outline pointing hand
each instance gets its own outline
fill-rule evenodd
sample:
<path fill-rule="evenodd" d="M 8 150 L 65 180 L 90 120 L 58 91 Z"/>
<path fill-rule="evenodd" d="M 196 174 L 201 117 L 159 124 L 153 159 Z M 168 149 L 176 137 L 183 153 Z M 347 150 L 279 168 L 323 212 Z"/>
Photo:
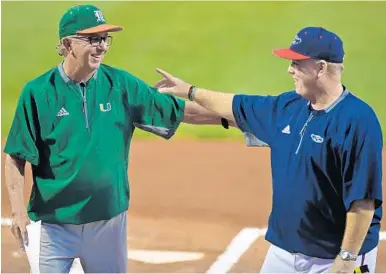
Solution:
<path fill-rule="evenodd" d="M 162 75 L 164 79 L 162 79 L 156 83 L 155 87 L 158 88 L 159 93 L 165 93 L 175 95 L 175 96 L 183 98 L 188 99 L 188 95 L 189 89 L 191 85 L 178 78 L 175 77 L 165 71 L 158 68 L 155 70 Z"/>

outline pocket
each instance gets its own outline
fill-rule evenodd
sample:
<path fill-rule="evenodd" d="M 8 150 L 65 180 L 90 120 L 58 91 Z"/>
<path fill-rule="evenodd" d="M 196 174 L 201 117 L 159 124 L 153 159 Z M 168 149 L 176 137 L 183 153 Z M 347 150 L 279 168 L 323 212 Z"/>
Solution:
<path fill-rule="evenodd" d="M 331 266 L 334 260 L 332 259 L 324 259 L 313 257 L 308 256 L 303 254 L 297 253 L 296 255 L 295 253 L 294 267 L 297 272 L 322 273 L 327 271 Z"/>

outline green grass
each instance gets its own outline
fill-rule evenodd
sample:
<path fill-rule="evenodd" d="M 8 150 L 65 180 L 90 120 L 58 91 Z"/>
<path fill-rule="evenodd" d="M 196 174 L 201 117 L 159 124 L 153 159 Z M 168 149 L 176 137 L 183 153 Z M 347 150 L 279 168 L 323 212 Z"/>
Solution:
<path fill-rule="evenodd" d="M 292 82 L 287 73 L 288 62 L 275 57 L 271 53 L 272 48 L 289 46 L 299 28 L 310 25 L 323 26 L 337 32 L 343 39 L 346 51 L 344 81 L 350 90 L 370 104 L 377 113 L 384 130 L 386 123 L 386 111 L 383 94 L 386 84 L 384 64 L 386 59 L 386 32 L 383 28 L 386 24 L 386 2 L 123 2 L 95 2 L 102 10 L 108 22 L 125 26 L 124 32 L 114 34 L 114 42 L 105 60 L 108 64 L 126 69 L 151 84 L 155 83 L 161 77 L 155 73 L 155 67 L 160 67 L 189 82 L 208 89 L 255 94 L 276 94 L 293 88 Z M 56 54 L 55 47 L 58 40 L 57 33 L 58 21 L 65 10 L 79 2 L 2 2 L 2 137 L 7 136 L 21 88 L 26 82 L 59 63 L 62 59 Z M 190 137 L 202 139 L 212 138 L 238 138 L 242 135 L 236 130 L 227 131 L 215 126 L 199 126 L 181 125 L 176 137 L 186 138 Z M 141 137 L 153 137 L 139 130 L 135 134 Z"/>

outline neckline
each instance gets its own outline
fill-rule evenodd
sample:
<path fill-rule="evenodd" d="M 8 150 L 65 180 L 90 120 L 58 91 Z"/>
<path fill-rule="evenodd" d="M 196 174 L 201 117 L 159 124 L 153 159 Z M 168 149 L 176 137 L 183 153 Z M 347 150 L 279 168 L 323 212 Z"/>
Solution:
<path fill-rule="evenodd" d="M 93 75 L 86 83 L 82 82 L 76 82 L 69 78 L 64 71 L 63 65 L 64 61 L 62 61 L 57 67 L 61 76 L 65 83 L 70 84 L 72 84 L 80 86 L 83 84 L 85 86 L 86 86 L 90 83 L 92 79 L 95 80 L 97 79 L 97 74 L 98 70 L 95 71 Z"/>
<path fill-rule="evenodd" d="M 344 90 L 343 91 L 339 97 L 329 106 L 326 108 L 321 110 L 317 110 L 313 109 L 310 101 L 307 102 L 307 106 L 310 113 L 311 112 L 315 115 L 321 115 L 326 114 L 332 111 L 341 101 L 345 99 L 348 94 L 350 93 L 348 89 L 343 85 Z"/>

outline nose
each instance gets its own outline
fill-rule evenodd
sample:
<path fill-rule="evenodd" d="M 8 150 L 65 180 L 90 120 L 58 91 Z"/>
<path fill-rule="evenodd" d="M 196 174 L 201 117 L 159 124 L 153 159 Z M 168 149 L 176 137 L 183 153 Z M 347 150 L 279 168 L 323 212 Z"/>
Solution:
<path fill-rule="evenodd" d="M 107 50 L 108 46 L 105 40 L 101 40 L 101 41 L 98 47 L 99 48 L 103 50 Z"/>
<path fill-rule="evenodd" d="M 294 73 L 294 69 L 292 65 L 292 63 L 291 63 L 288 68 L 287 71 L 289 74 L 293 75 Z"/>

